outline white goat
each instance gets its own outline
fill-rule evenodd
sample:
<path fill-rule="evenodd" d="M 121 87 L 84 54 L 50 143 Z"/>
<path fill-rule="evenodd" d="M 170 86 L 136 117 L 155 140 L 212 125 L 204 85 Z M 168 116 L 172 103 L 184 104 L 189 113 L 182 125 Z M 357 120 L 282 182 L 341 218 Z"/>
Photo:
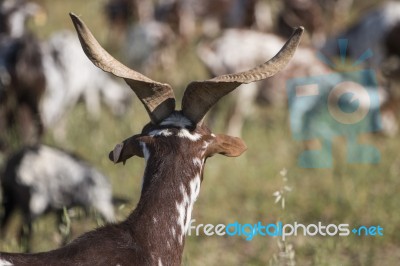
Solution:
<path fill-rule="evenodd" d="M 48 41 L 42 44 L 43 64 L 47 85 L 46 91 L 41 104 L 41 109 L 44 125 L 50 128 L 75 106 L 81 97 L 85 100 L 87 109 L 90 115 L 96 118 L 100 115 L 100 99 L 103 98 L 104 102 L 111 110 L 114 115 L 120 116 L 124 114 L 131 100 L 131 96 L 126 92 L 125 85 L 115 80 L 108 74 L 93 66 L 84 54 L 80 46 L 78 39 L 72 32 L 67 31 L 64 31 L 53 34 Z"/>

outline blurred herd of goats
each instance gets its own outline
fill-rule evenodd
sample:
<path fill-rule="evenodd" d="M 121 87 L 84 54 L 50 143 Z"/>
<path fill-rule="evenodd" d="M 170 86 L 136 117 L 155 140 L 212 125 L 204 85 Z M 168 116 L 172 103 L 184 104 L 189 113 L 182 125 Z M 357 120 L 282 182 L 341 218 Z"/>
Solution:
<path fill-rule="evenodd" d="M 400 98 L 396 85 L 400 79 L 400 2 L 387 2 L 372 6 L 353 20 L 351 25 L 341 25 L 346 21 L 354 4 L 353 0 L 286 0 L 280 1 L 244 0 L 107 0 L 103 9 L 108 28 L 108 39 L 116 45 L 127 65 L 138 71 L 151 76 L 151 72 L 160 67 L 165 71 L 175 71 L 179 49 L 190 43 L 196 43 L 196 54 L 207 70 L 211 77 L 246 70 L 267 60 L 276 54 L 292 31 L 293 26 L 303 25 L 308 35 L 285 70 L 265 81 L 247 85 L 235 94 L 226 124 L 228 134 L 237 136 L 241 134 L 243 124 L 255 102 L 265 104 L 283 106 L 287 105 L 285 86 L 287 79 L 327 74 L 337 71 L 318 58 L 319 51 L 327 58 L 336 58 L 339 54 L 337 38 L 348 39 L 347 58 L 355 61 L 364 51 L 371 49 L 374 55 L 366 60 L 363 67 L 375 70 L 379 80 L 380 109 L 384 133 L 392 136 L 397 133 L 398 125 L 396 116 Z M 41 40 L 27 27 L 29 20 L 41 21 L 45 15 L 45 8 L 34 2 L 19 0 L 5 0 L 0 2 L 0 148 L 1 182 L 0 235 L 4 235 L 14 209 L 22 210 L 24 227 L 20 235 L 30 237 L 33 219 L 49 211 L 62 212 L 64 207 L 79 206 L 96 209 L 107 222 L 115 220 L 111 185 L 106 176 L 81 158 L 60 149 L 42 144 L 41 139 L 45 132 L 51 132 L 55 140 L 61 143 L 65 136 L 65 118 L 81 99 L 85 102 L 89 116 L 95 119 L 99 117 L 102 104 L 108 107 L 114 116 L 123 116 L 131 104 L 133 93 L 120 81 L 94 67 L 84 54 L 74 32 L 63 30 L 53 33 L 47 40 Z M 303 113 L 313 110 L 314 106 L 309 106 Z M 209 118 L 211 123 L 218 109 Z"/>

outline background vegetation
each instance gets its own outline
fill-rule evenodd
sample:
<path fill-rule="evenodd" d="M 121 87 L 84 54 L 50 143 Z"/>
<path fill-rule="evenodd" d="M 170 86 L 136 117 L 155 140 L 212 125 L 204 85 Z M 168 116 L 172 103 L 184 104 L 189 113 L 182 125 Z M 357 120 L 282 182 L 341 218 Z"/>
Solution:
<path fill-rule="evenodd" d="M 347 237 L 289 237 L 286 242 L 294 251 L 294 261 L 299 265 L 397 265 L 400 260 L 400 215 L 399 208 L 400 194 L 400 142 L 398 136 L 389 139 L 378 135 L 365 136 L 364 141 L 376 146 L 380 150 L 382 158 L 378 165 L 352 165 L 346 163 L 346 139 L 335 138 L 333 148 L 334 167 L 330 169 L 302 169 L 297 166 L 297 156 L 304 148 L 302 143 L 295 142 L 291 137 L 288 119 L 288 110 L 264 107 L 257 109 L 244 127 L 243 138 L 248 146 L 248 151 L 239 158 L 216 156 L 207 161 L 202 189 L 193 214 L 196 224 L 205 223 L 217 224 L 234 222 L 247 223 L 273 223 L 279 221 L 286 223 L 317 223 L 334 224 L 347 223 L 351 226 L 366 225 L 381 225 L 384 229 L 384 237 L 358 237 L 351 235 Z M 139 158 L 130 159 L 125 166 L 112 164 L 107 157 L 109 151 L 121 140 L 141 130 L 148 118 L 141 104 L 135 99 L 134 105 L 122 119 L 116 119 L 104 109 L 99 122 L 90 121 L 83 105 L 76 108 L 68 118 L 68 129 L 66 143 L 56 144 L 49 133 L 43 142 L 56 145 L 82 155 L 110 177 L 115 195 L 130 198 L 132 203 L 118 208 L 118 217 L 122 220 L 135 206 L 139 198 L 144 161 Z M 289 265 L 291 260 L 283 257 L 286 253 L 276 237 L 256 237 L 251 241 L 247 241 L 242 237 L 192 236 L 187 238 L 183 259 L 185 265 Z M 34 29 L 43 40 L 53 31 L 73 27 L 68 16 L 69 10 L 81 15 L 102 43 L 106 43 L 107 29 L 102 11 L 104 0 L 68 1 L 41 0 L 49 15 L 46 25 Z M 190 79 L 207 79 L 207 74 L 194 54 L 194 43 L 180 52 L 176 68 L 154 73 L 151 77 L 163 82 L 171 83 L 179 96 Z M 60 240 L 54 216 L 50 215 L 35 222 L 33 251 L 42 251 L 56 248 Z M 78 210 L 78 215 L 72 216 L 72 238 L 97 226 L 95 219 L 80 217 Z M 285 209 L 275 202 L 274 192 L 282 188 L 284 181 L 279 172 L 284 168 L 288 170 L 286 185 L 293 189 L 285 197 Z M 18 251 L 19 247 L 11 234 L 6 240 L 0 243 L 0 250 Z M 356 8 L 350 12 L 355 14 L 374 1 L 355 1 Z M 221 124 L 217 124 L 213 132 L 222 132 Z M 229 101 L 228 97 L 219 103 L 222 108 Z M 218 122 L 225 120 L 222 113 Z"/>

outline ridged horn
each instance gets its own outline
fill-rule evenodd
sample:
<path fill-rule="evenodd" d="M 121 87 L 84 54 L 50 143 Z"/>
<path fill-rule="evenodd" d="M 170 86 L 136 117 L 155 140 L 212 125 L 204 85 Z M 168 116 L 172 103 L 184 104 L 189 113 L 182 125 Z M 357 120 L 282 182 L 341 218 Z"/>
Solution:
<path fill-rule="evenodd" d="M 175 97 L 172 89 L 170 85 L 157 82 L 127 67 L 113 57 L 107 52 L 100 45 L 83 21 L 78 18 L 74 13 L 69 13 L 78 35 L 80 42 L 85 53 L 92 63 L 104 71 L 114 74 L 116 76 L 123 78 L 144 105 L 153 123 L 157 124 L 172 113 L 175 109 Z"/>
<path fill-rule="evenodd" d="M 238 73 L 223 75 L 204 81 L 196 81 L 189 84 L 186 89 L 182 101 L 182 111 L 184 115 L 196 124 L 200 122 L 213 105 L 221 98 L 229 93 L 239 86 L 244 83 L 246 84 L 268 78 L 274 75 L 283 69 L 288 63 L 293 56 L 300 41 L 304 29 L 303 27 L 299 27 L 294 30 L 292 35 L 279 52 L 270 60 L 250 70 Z"/>

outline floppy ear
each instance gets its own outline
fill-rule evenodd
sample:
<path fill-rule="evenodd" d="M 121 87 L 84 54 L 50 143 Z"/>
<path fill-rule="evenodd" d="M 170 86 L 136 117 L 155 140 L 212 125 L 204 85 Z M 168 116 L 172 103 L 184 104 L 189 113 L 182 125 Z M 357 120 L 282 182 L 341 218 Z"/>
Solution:
<path fill-rule="evenodd" d="M 215 138 L 213 138 L 212 142 L 208 145 L 206 153 L 206 157 L 210 157 L 217 153 L 227 156 L 232 157 L 236 157 L 241 155 L 247 148 L 247 147 L 242 139 L 236 137 L 232 137 L 227 135 L 221 134 L 217 134 Z"/>
<path fill-rule="evenodd" d="M 123 162 L 125 165 L 125 161 L 130 158 L 134 156 L 144 157 L 142 147 L 140 144 L 142 142 L 147 143 L 151 141 L 151 137 L 145 136 L 139 134 L 131 137 L 125 140 L 121 143 L 116 145 L 114 149 L 109 153 L 109 159 L 115 163 L 118 163 Z"/>

